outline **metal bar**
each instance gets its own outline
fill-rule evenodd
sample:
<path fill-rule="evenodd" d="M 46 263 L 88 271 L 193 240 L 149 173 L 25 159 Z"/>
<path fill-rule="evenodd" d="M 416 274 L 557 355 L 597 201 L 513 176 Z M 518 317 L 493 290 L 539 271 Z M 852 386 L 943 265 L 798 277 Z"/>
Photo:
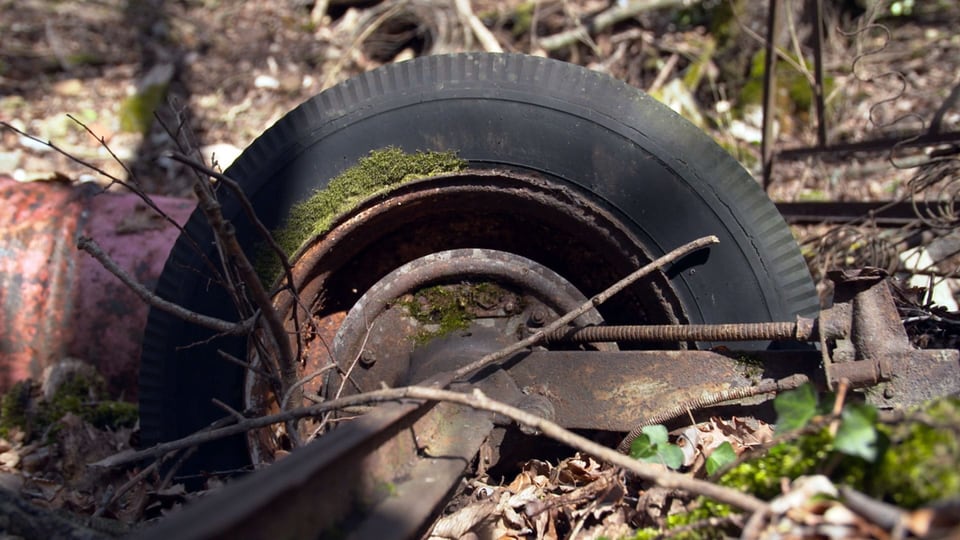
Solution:
<path fill-rule="evenodd" d="M 229 485 L 215 495 L 201 500 L 142 533 L 146 539 L 277 538 L 317 538 L 334 531 L 345 532 L 377 529 L 376 538 L 402 539 L 419 537 L 450 491 L 457 485 L 463 472 L 493 426 L 488 414 L 449 404 L 407 404 L 384 405 L 356 420 L 346 423 L 318 441 L 294 452 L 266 469 Z"/>
<path fill-rule="evenodd" d="M 845 143 L 837 143 L 823 147 L 805 147 L 784 149 L 776 152 L 776 160 L 799 160 L 814 156 L 819 156 L 823 159 L 842 160 L 845 156 L 841 154 L 860 153 L 878 153 L 890 151 L 894 146 L 905 147 L 921 147 L 960 142 L 960 132 L 955 131 L 940 133 L 927 133 L 896 137 L 888 137 Z"/>
<path fill-rule="evenodd" d="M 815 333 L 815 322 L 811 319 L 799 318 L 794 322 L 748 323 L 701 325 L 640 325 L 618 326 L 592 326 L 570 329 L 562 329 L 552 332 L 545 337 L 548 342 L 594 343 L 605 342 L 668 342 L 691 341 L 759 341 L 764 340 L 784 341 L 788 340 L 805 341 L 814 341 L 818 338 Z"/>
<path fill-rule="evenodd" d="M 814 72 L 815 84 L 813 89 L 815 98 L 817 121 L 817 138 L 818 146 L 823 147 L 827 145 L 827 134 L 824 93 L 824 73 L 822 44 L 823 40 L 823 0 L 812 0 L 814 11 L 813 47 L 814 59 Z"/>
<path fill-rule="evenodd" d="M 554 405 L 555 422 L 569 429 L 594 429 L 627 432 L 635 426 L 639 411 L 656 411 L 666 405 L 693 401 L 707 394 L 753 385 L 764 379 L 780 379 L 799 373 L 807 375 L 811 380 L 820 381 L 820 353 L 813 349 L 796 351 L 754 351 L 721 353 L 710 351 L 629 351 L 607 352 L 585 351 L 538 351 L 516 357 L 504 367 L 521 389 L 547 396 Z"/>
<path fill-rule="evenodd" d="M 773 131 L 773 124 L 775 115 L 776 97 L 776 43 L 779 32 L 780 22 L 780 0 L 770 0 L 768 9 L 767 32 L 763 88 L 762 129 L 761 152 L 763 172 L 763 184 L 764 190 L 768 189 L 772 180 L 773 160 L 776 155 L 773 150 L 775 143 Z"/>
<path fill-rule="evenodd" d="M 917 211 L 923 213 L 936 212 L 939 207 L 937 203 L 917 202 L 915 207 L 911 202 L 882 201 L 870 202 L 825 202 L 784 202 L 776 203 L 777 208 L 788 223 L 793 224 L 842 223 L 861 220 L 869 216 L 871 222 L 881 226 L 899 227 L 917 221 Z"/>

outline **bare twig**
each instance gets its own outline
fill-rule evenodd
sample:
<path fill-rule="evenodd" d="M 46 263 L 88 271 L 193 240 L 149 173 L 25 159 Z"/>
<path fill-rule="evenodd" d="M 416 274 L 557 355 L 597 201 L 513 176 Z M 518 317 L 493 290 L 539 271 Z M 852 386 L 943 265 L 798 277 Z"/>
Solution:
<path fill-rule="evenodd" d="M 229 257 L 222 243 L 218 241 L 213 243 L 222 267 L 222 286 L 230 295 L 241 317 L 248 317 L 255 311 L 246 295 L 241 293 L 242 283 L 238 284 L 229 262 Z M 188 122 L 182 110 L 175 109 L 177 123 L 175 129 L 168 124 L 160 114 L 154 113 L 155 119 L 173 141 L 181 152 L 186 153 L 193 149 L 199 153 L 198 145 L 191 139 L 192 132 L 188 129 Z M 196 177 L 193 187 L 195 191 L 204 189 L 215 202 L 216 198 L 206 178 L 199 172 L 194 170 Z M 218 238 L 218 230 L 211 228 L 215 238 Z M 202 209 L 202 204 L 197 206 Z"/>
<path fill-rule="evenodd" d="M 78 240 L 77 247 L 87 252 L 101 263 L 104 267 L 118 278 L 149 305 L 178 317 L 184 320 L 227 335 L 244 335 L 250 332 L 254 325 L 255 316 L 239 322 L 232 322 L 200 314 L 189 310 L 179 305 L 161 298 L 150 291 L 122 269 L 107 255 L 93 239 L 82 235 Z"/>
<path fill-rule="evenodd" d="M 317 405 L 253 419 L 222 428 L 192 435 L 183 439 L 160 444 L 152 448 L 141 451 L 114 455 L 91 465 L 101 467 L 111 467 L 133 462 L 146 458 L 155 457 L 180 448 L 184 448 L 295 418 L 311 416 L 352 405 L 409 399 L 452 402 L 502 415 L 520 424 L 530 427 L 555 440 L 617 466 L 665 488 L 680 489 L 699 494 L 750 512 L 767 509 L 766 503 L 752 496 L 669 470 L 659 465 L 638 461 L 567 430 L 557 424 L 516 408 L 491 399 L 476 389 L 470 394 L 430 388 L 412 386 L 403 388 L 382 390 L 347 397 Z"/>
<path fill-rule="evenodd" d="M 216 398 L 212 398 L 211 401 L 214 405 L 223 410 L 233 417 L 239 422 L 243 422 L 246 418 L 243 414 L 235 409 L 224 402 Z"/>
<path fill-rule="evenodd" d="M 609 298 L 618 293 L 642 277 L 681 258 L 691 252 L 719 242 L 716 236 L 710 235 L 690 242 L 675 249 L 632 273 L 587 301 L 577 308 L 564 315 L 531 336 L 493 353 L 487 355 L 451 373 L 454 380 L 462 379 L 466 376 L 489 365 L 499 361 L 521 350 L 534 345 L 542 341 L 546 335 L 561 328 L 592 309 L 606 302 Z"/>
<path fill-rule="evenodd" d="M 0 120 L 0 126 L 10 130 L 22 136 L 47 147 L 77 164 L 92 171 L 109 180 L 111 184 L 119 185 L 133 193 L 146 205 L 174 227 L 181 233 L 181 237 L 185 238 L 191 243 L 191 247 L 202 257 L 205 263 L 214 273 L 214 280 L 220 280 L 220 274 L 216 267 L 206 256 L 195 241 L 178 222 L 171 217 L 156 204 L 149 195 L 142 191 L 135 183 L 127 182 L 111 174 L 97 166 L 76 156 L 48 140 L 41 139 L 23 131 L 4 121 Z M 68 114 L 67 117 L 76 123 L 99 142 L 99 143 L 128 174 L 133 178 L 132 174 L 123 162 L 113 152 L 106 143 L 105 139 L 95 133 L 83 122 Z"/>
<path fill-rule="evenodd" d="M 543 50 L 552 51 L 565 47 L 593 34 L 601 31 L 619 22 L 626 20 L 646 11 L 670 7 L 687 6 L 698 2 L 694 0 L 630 0 L 625 3 L 618 2 L 612 7 L 600 13 L 587 25 L 580 25 L 575 28 L 546 37 L 540 38 L 537 43 Z"/>
<path fill-rule="evenodd" d="M 288 255 L 277 242 L 269 230 L 258 217 L 247 195 L 236 181 L 225 175 L 201 163 L 194 160 L 183 154 L 175 153 L 169 155 L 170 158 L 190 167 L 199 172 L 215 179 L 227 186 L 239 201 L 247 217 L 257 230 L 262 240 L 266 242 L 276 257 L 280 260 L 286 280 L 286 285 L 294 299 L 299 299 L 299 293 L 293 278 L 293 270 Z M 294 328 L 297 345 L 297 350 L 294 358 L 301 358 L 303 349 L 300 328 L 300 323 L 296 301 L 292 309 Z"/>
<path fill-rule="evenodd" d="M 255 227 L 263 240 L 267 242 L 270 248 L 279 259 L 284 270 L 288 285 L 291 289 L 293 294 L 297 295 L 292 273 L 292 267 L 288 255 L 277 242 L 269 230 L 258 217 L 248 197 L 237 182 L 224 174 L 213 169 L 200 162 L 196 161 L 181 153 L 170 153 L 168 157 L 190 167 L 199 172 L 215 179 L 228 187 L 238 199 L 247 217 Z"/>
<path fill-rule="evenodd" d="M 281 409 L 286 409 L 291 395 L 296 389 L 301 387 L 315 378 L 335 367 L 335 364 L 330 364 L 320 369 L 315 371 L 300 379 L 296 382 L 293 388 L 288 388 L 281 401 L 280 405 Z"/>
<path fill-rule="evenodd" d="M 238 365 L 262 376 L 269 380 L 278 382 L 277 378 L 274 374 L 264 370 L 252 364 L 222 350 L 218 350 L 217 353 L 221 358 L 227 361 Z"/>
<path fill-rule="evenodd" d="M 283 387 L 290 388 L 297 382 L 297 364 L 282 322 L 271 301 L 270 297 L 236 237 L 234 225 L 224 218 L 221 207 L 208 183 L 204 178 L 195 185 L 195 191 L 199 199 L 198 207 L 204 212 L 217 238 L 219 247 L 224 251 L 225 263 L 229 261 L 234 265 L 252 300 L 259 310 L 277 354 L 276 358 Z"/>
<path fill-rule="evenodd" d="M 493 34 L 474 13 L 470 4 L 470 0 L 455 0 L 456 8 L 461 18 L 471 30 L 486 52 L 497 53 L 502 53 L 503 49 Z"/>
<path fill-rule="evenodd" d="M 94 513 L 94 517 L 99 517 L 115 503 L 119 498 L 133 487 L 144 480 L 150 475 L 156 472 L 163 460 L 157 460 L 144 468 L 132 477 L 126 482 L 110 494 L 103 504 L 96 509 Z"/>
<path fill-rule="evenodd" d="M 358 51 L 363 43 L 368 38 L 388 20 L 402 11 L 408 5 L 408 0 L 399 0 L 387 9 L 368 25 L 355 37 L 350 45 L 345 51 Z M 351 56 L 351 54 L 346 52 L 340 56 L 340 57 L 335 65 L 328 72 L 324 80 L 323 87 L 325 88 L 334 85 L 344 66 Z M 385 6 L 389 4 L 385 3 L 380 6 Z"/>
<path fill-rule="evenodd" d="M 196 453 L 197 449 L 195 446 L 187 449 L 176 457 L 175 461 L 169 468 L 166 473 L 157 486 L 158 491 L 159 490 L 165 489 L 171 485 L 176 475 L 187 460 L 191 458 Z"/>

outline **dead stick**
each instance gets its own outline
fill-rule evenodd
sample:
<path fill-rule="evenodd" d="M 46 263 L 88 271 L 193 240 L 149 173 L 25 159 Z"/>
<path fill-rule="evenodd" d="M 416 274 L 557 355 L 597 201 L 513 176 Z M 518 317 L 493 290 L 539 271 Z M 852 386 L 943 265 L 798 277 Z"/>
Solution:
<path fill-rule="evenodd" d="M 299 299 L 299 293 L 293 278 L 293 271 L 288 255 L 277 242 L 269 230 L 258 217 L 248 197 L 238 183 L 231 178 L 215 170 L 180 153 L 172 153 L 168 157 L 190 167 L 197 171 L 215 179 L 228 187 L 239 201 L 247 217 L 251 221 L 261 237 L 280 260 L 290 293 L 294 299 Z M 297 349 L 295 358 L 301 358 L 303 345 L 301 339 L 300 323 L 297 308 L 294 302 L 293 316 L 294 332 L 297 337 Z"/>
<path fill-rule="evenodd" d="M 220 279 L 220 275 L 216 268 L 199 247 L 195 240 L 187 233 L 184 226 L 182 226 L 159 207 L 150 196 L 140 189 L 136 184 L 135 176 L 110 148 L 103 137 L 96 135 L 87 125 L 68 114 L 67 117 L 79 125 L 100 144 L 127 173 L 134 183 L 124 181 L 101 168 L 72 154 L 49 140 L 44 140 L 23 131 L 4 121 L 0 121 L 0 126 L 9 129 L 17 134 L 47 147 L 81 166 L 86 168 L 110 180 L 111 184 L 120 185 L 134 194 L 150 208 L 178 230 L 191 244 L 195 251 L 199 254 L 214 273 L 215 279 Z"/>
<path fill-rule="evenodd" d="M 313 406 L 249 420 L 222 428 L 192 435 L 179 440 L 161 444 L 142 451 L 117 454 L 95 463 L 90 466 L 109 467 L 121 465 L 164 454 L 168 452 L 293 419 L 319 415 L 324 412 L 358 404 L 410 399 L 453 402 L 503 415 L 520 424 L 531 427 L 551 438 L 578 450 L 588 453 L 666 488 L 684 490 L 709 497 L 721 502 L 752 512 L 765 509 L 767 504 L 752 496 L 669 470 L 659 465 L 638 461 L 569 431 L 555 423 L 508 405 L 492 400 L 476 389 L 470 394 L 423 387 L 405 387 L 371 392 L 334 400 Z"/>
<path fill-rule="evenodd" d="M 82 235 L 78 240 L 77 247 L 91 255 L 149 305 L 178 317 L 184 320 L 224 334 L 233 335 L 244 335 L 250 332 L 256 317 L 252 317 L 240 322 L 232 322 L 201 314 L 191 311 L 179 305 L 161 298 L 149 290 L 120 268 L 114 260 L 107 255 L 93 239 Z"/>
<path fill-rule="evenodd" d="M 170 158 L 190 167 L 219 181 L 228 187 L 239 200 L 248 218 L 254 225 L 263 240 L 267 242 L 272 251 L 280 260 L 289 285 L 294 295 L 297 295 L 292 275 L 292 268 L 288 256 L 283 249 L 276 241 L 270 231 L 260 220 L 243 190 L 237 182 L 229 177 L 215 170 L 180 153 L 170 153 Z"/>
<path fill-rule="evenodd" d="M 409 397 L 431 400 L 431 396 L 442 397 L 444 401 L 450 401 L 503 415 L 518 423 L 534 428 L 550 438 L 624 469 L 667 489 L 679 489 L 705 496 L 747 511 L 754 512 L 768 508 L 766 503 L 750 495 L 728 488 L 672 471 L 660 465 L 643 462 L 636 460 L 567 430 L 555 423 L 544 419 L 522 410 L 488 398 L 478 389 L 474 389 L 472 395 L 468 395 L 426 388 L 410 387 Z"/>
<path fill-rule="evenodd" d="M 679 259 L 691 252 L 719 242 L 716 236 L 710 235 L 693 241 L 677 248 L 630 274 L 613 285 L 526 339 L 517 342 L 496 352 L 489 354 L 453 372 L 451 381 L 460 379 L 478 370 L 528 347 L 535 345 L 544 339 L 546 335 L 561 328 L 592 309 L 606 302 L 609 298 L 618 293 L 642 277 Z M 437 386 L 446 386 L 446 384 L 441 384 Z M 448 381 L 441 379 L 444 383 Z"/>
<path fill-rule="evenodd" d="M 219 244 L 236 268 L 240 277 L 250 294 L 253 302 L 259 309 L 278 355 L 277 361 L 283 388 L 290 388 L 297 382 L 297 363 L 281 320 L 273 306 L 270 297 L 236 237 L 234 225 L 224 218 L 221 207 L 208 183 L 201 178 L 194 187 L 200 201 L 198 207 L 204 212 L 217 238 Z"/>
<path fill-rule="evenodd" d="M 635 16 L 645 11 L 668 7 L 691 4 L 691 0 L 629 0 L 623 3 L 618 2 L 612 7 L 600 13 L 587 25 L 578 25 L 576 28 L 538 39 L 538 43 L 544 50 L 552 51 L 574 43 L 580 39 L 602 30 L 617 23 Z"/>

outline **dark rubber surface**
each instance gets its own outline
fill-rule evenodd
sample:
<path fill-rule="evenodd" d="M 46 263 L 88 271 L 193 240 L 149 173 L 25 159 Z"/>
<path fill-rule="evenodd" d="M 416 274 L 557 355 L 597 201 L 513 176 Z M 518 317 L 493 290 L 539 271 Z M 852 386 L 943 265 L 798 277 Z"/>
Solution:
<path fill-rule="evenodd" d="M 340 84 L 299 106 L 258 138 L 226 173 L 243 184 L 267 226 L 277 226 L 287 210 L 368 152 L 391 145 L 407 150 L 453 150 L 475 166 L 508 166 L 541 174 L 584 188 L 599 197 L 623 219 L 653 257 L 698 237 L 715 233 L 722 242 L 670 276 L 691 323 L 790 321 L 798 314 L 811 315 L 817 310 L 817 297 L 803 259 L 783 219 L 753 179 L 704 133 L 635 88 L 576 66 L 552 60 L 516 55 L 467 54 L 424 58 L 379 69 Z M 209 403 L 212 396 L 234 404 L 240 401 L 242 374 L 214 356 L 218 347 L 243 355 L 244 341 L 221 339 L 186 349 L 181 348 L 211 335 L 154 309 L 150 316 L 144 344 L 140 383 L 142 439 L 145 445 L 180 436 L 224 415 Z M 203 264 L 183 237 L 173 249 L 157 288 L 159 295 L 205 314 L 237 319 L 225 294 L 203 277 Z M 244 465 L 242 441 L 223 442 L 202 451 L 198 467 L 226 468 Z M 211 236 L 201 215 L 195 214 L 186 228 L 201 246 L 211 246 Z M 240 237 L 251 243 L 250 225 L 237 218 Z M 240 216 L 236 201 L 224 201 L 226 216 Z"/>

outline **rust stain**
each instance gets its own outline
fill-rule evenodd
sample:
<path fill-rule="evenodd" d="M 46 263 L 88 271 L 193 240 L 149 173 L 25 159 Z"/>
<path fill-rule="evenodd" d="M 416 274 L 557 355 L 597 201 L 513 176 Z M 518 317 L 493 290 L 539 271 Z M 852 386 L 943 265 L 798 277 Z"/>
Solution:
<path fill-rule="evenodd" d="M 0 388 L 5 389 L 17 381 L 30 377 L 38 377 L 44 367 L 66 355 L 66 344 L 74 330 L 66 323 L 64 315 L 72 310 L 74 275 L 77 264 L 77 251 L 70 248 L 83 215 L 84 202 L 73 189 L 60 183 L 18 184 L 6 178 L 0 186 L 0 270 Z"/>
<path fill-rule="evenodd" d="M 607 389 L 594 389 L 593 395 L 597 399 L 609 402 L 620 403 L 625 407 L 636 407 L 637 404 L 646 401 L 651 396 L 669 392 L 672 390 L 668 384 L 661 380 L 657 380 L 641 378 L 630 380 L 625 380 L 620 384 Z"/>
<path fill-rule="evenodd" d="M 172 227 L 145 227 L 132 231 L 126 225 L 133 219 L 145 220 L 143 203 L 134 195 L 105 193 L 96 185 L 55 182 L 19 183 L 0 175 L 0 392 L 20 380 L 39 377 L 45 367 L 65 357 L 74 357 L 96 366 L 116 392 L 123 391 L 126 398 L 134 399 L 142 334 L 148 310 L 145 304 L 92 258 L 76 249 L 76 240 L 82 235 L 93 237 L 120 266 L 150 288 L 154 286 L 178 231 Z M 181 224 L 189 217 L 195 203 L 188 200 L 157 197 L 155 201 L 161 209 Z"/>

